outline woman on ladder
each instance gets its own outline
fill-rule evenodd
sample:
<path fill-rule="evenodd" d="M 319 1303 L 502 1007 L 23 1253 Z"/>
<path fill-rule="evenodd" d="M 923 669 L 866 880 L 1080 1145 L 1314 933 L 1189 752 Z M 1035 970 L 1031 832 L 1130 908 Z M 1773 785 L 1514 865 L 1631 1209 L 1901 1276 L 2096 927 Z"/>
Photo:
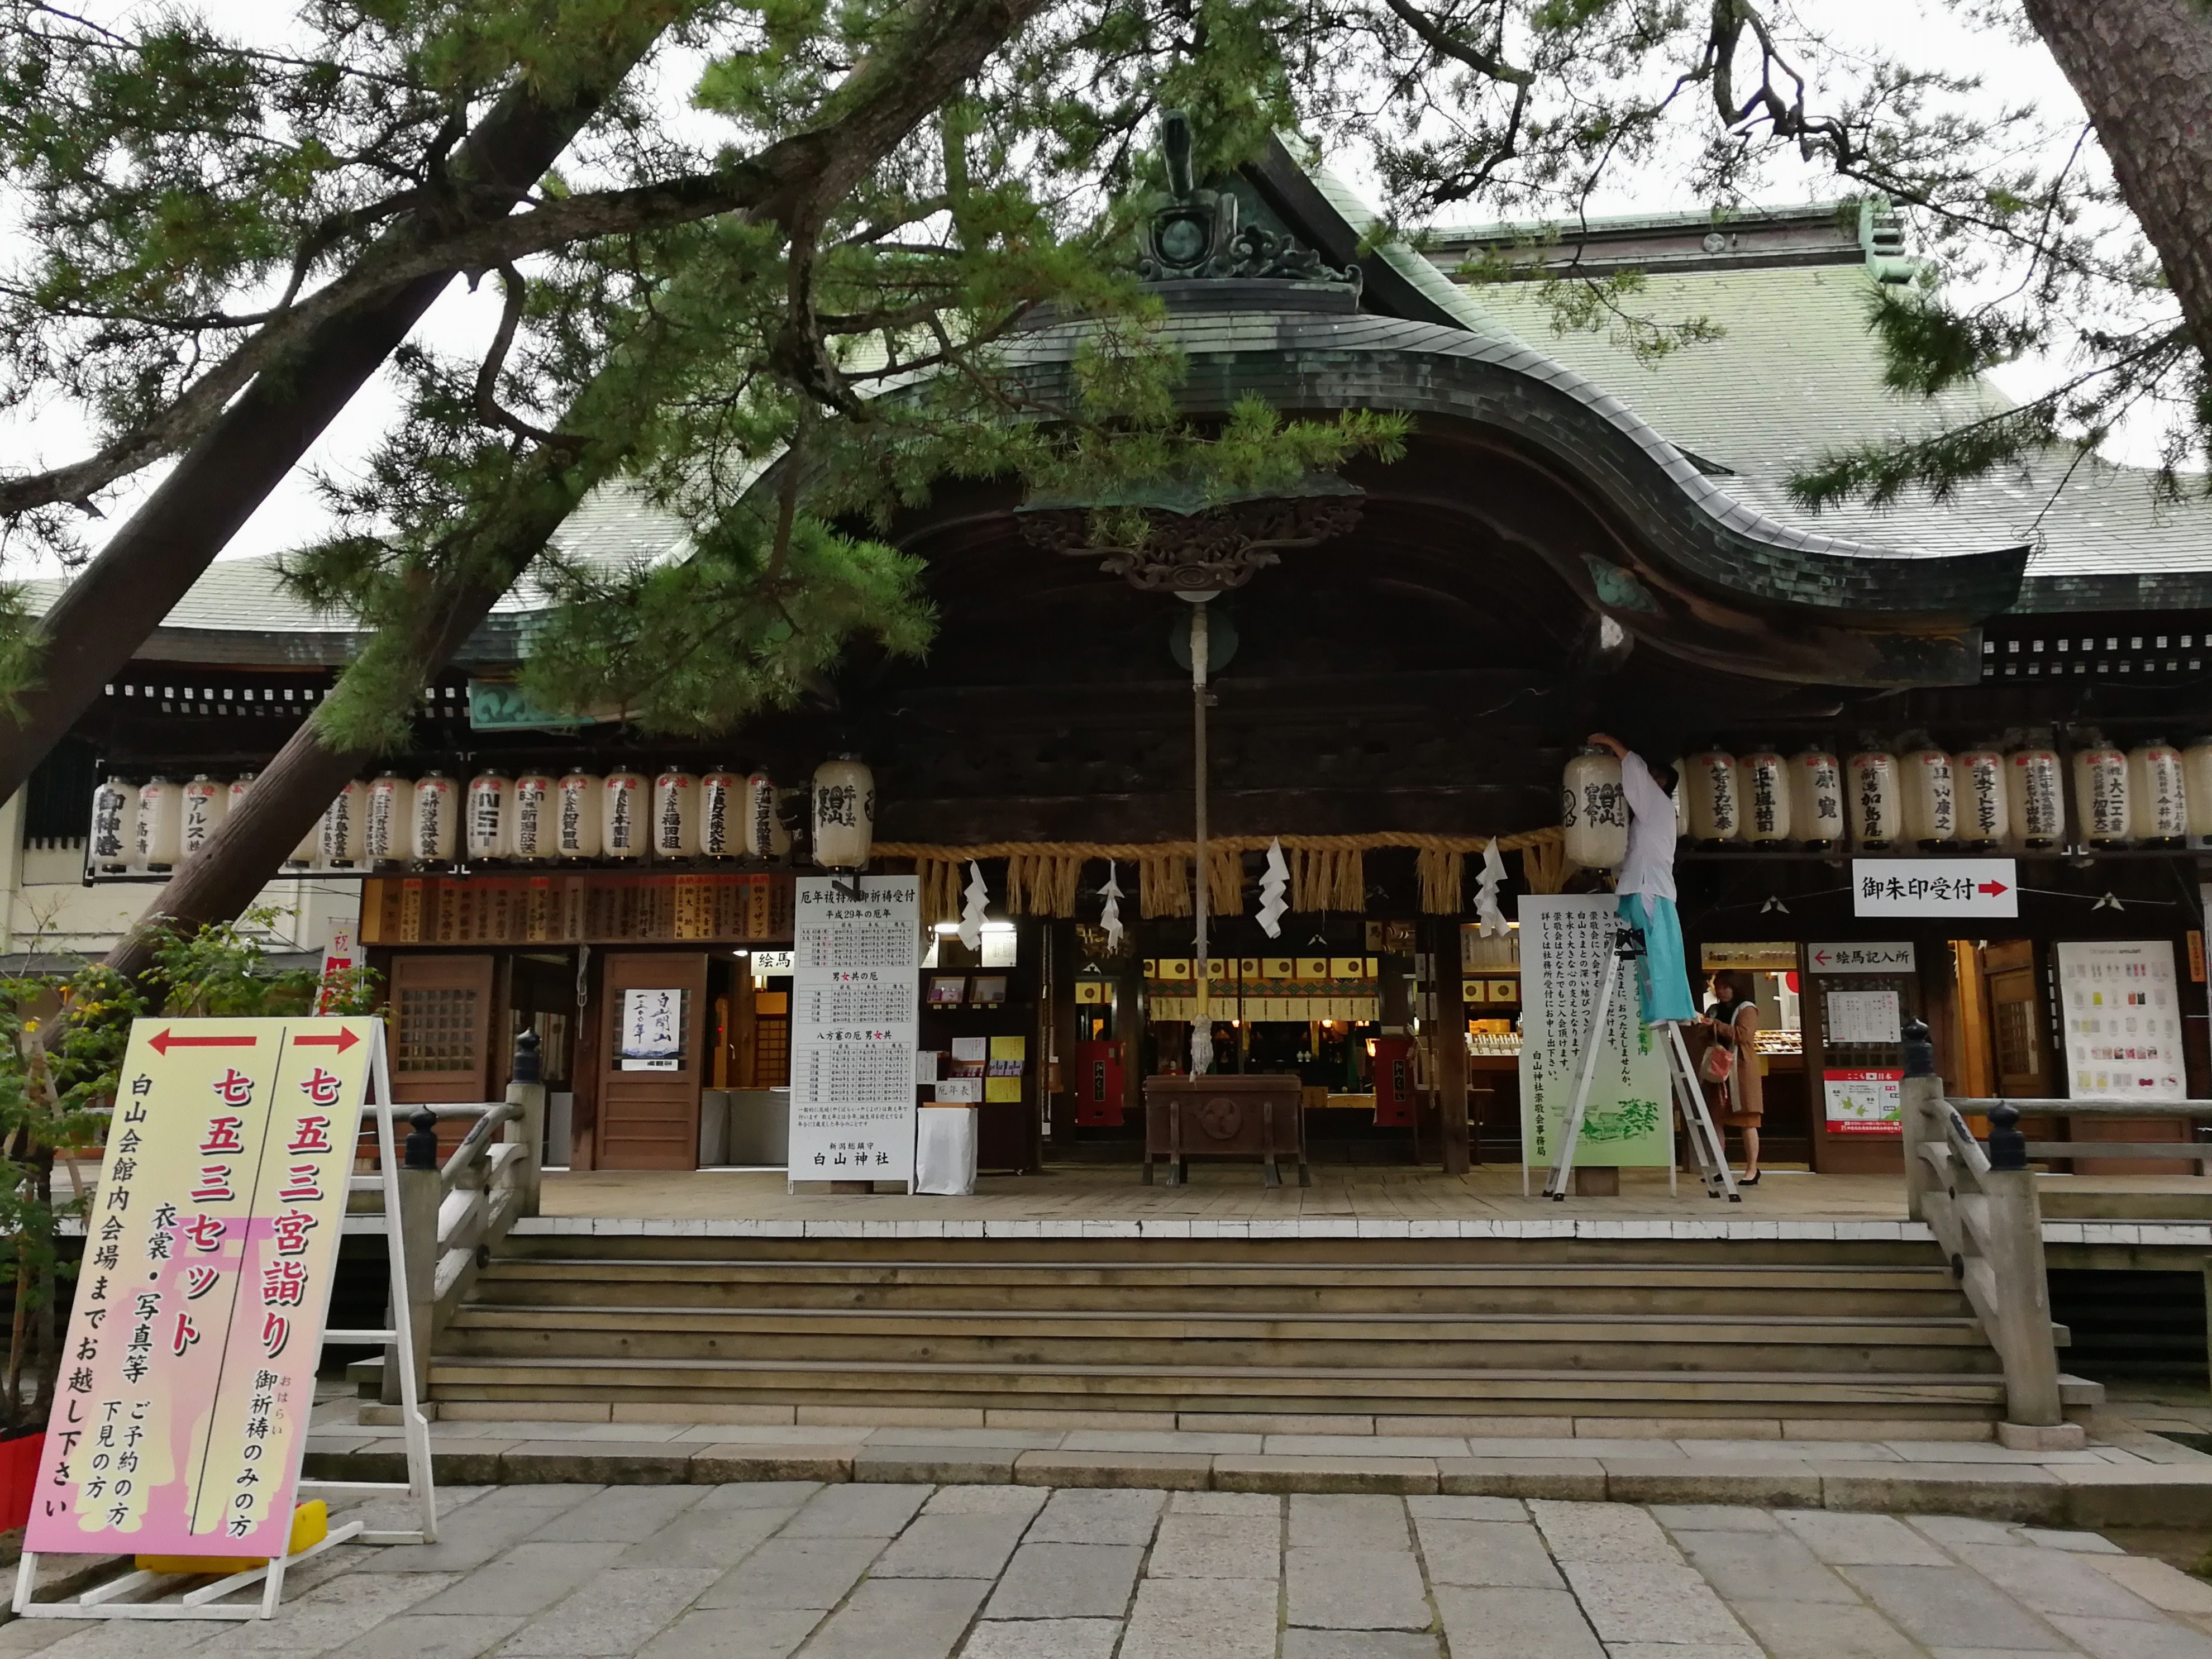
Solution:
<path fill-rule="evenodd" d="M 1744 974 L 1726 970 L 1712 976 L 1715 1000 L 1704 1020 L 1712 1036 L 1700 1070 L 1717 1122 L 1741 1132 L 1745 1149 L 1745 1173 L 1737 1180 L 1740 1186 L 1757 1184 L 1759 1179 L 1760 1126 L 1763 1112 L 1763 1088 L 1756 1038 L 1759 1027 L 1759 1012 Z"/>

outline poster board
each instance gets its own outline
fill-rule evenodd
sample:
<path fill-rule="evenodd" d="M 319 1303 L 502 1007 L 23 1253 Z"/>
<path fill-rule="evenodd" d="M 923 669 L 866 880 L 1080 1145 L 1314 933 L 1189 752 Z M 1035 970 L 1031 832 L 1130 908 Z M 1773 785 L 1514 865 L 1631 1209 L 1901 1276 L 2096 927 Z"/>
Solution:
<path fill-rule="evenodd" d="M 1897 1068 L 1877 1067 L 1850 1069 L 1825 1069 L 1822 1073 L 1824 1120 L 1829 1134 L 1903 1134 L 1901 1091 L 1903 1072 Z"/>
<path fill-rule="evenodd" d="M 133 1026 L 87 1234 L 87 1248 L 24 1547 L 30 1553 L 282 1556 L 288 1546 L 361 1114 L 376 1047 L 373 1021 L 361 1017 L 137 1021 Z"/>
<path fill-rule="evenodd" d="M 799 878 L 796 891 L 788 1174 L 791 1180 L 914 1181 L 920 943 L 918 877 L 860 877 L 856 899 L 850 878 Z"/>
<path fill-rule="evenodd" d="M 1523 1166 L 1552 1166 L 1571 1108 L 1583 1046 L 1620 920 L 1613 896 L 1523 896 L 1519 902 L 1522 1036 L 1519 1060 Z M 1642 1024 L 1634 965 L 1622 962 L 1576 1155 L 1577 1166 L 1671 1167 L 1673 1158 L 1669 1086 L 1661 1035 Z"/>
<path fill-rule="evenodd" d="M 2069 1098 L 2080 1100 L 2169 1102 L 2187 1099 L 2175 957 L 2171 940 L 2061 942 L 2056 947 Z"/>

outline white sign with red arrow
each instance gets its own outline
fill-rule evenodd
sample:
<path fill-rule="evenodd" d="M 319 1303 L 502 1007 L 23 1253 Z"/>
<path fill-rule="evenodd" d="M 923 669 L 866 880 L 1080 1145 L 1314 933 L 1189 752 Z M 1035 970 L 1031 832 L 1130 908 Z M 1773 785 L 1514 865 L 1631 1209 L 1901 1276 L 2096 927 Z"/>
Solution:
<path fill-rule="evenodd" d="M 1852 865 L 1854 914 L 1860 917 L 1939 916 L 2014 919 L 2019 915 L 2016 860 L 2005 858 L 1929 858 L 1923 859 L 1856 859 Z"/>

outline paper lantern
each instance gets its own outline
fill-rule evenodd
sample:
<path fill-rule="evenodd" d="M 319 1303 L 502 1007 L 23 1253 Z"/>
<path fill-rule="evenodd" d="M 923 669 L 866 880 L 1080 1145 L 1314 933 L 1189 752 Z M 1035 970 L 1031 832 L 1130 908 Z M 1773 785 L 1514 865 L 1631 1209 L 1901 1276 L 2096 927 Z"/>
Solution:
<path fill-rule="evenodd" d="M 511 856 L 514 785 L 497 770 L 487 769 L 470 779 L 465 801 L 464 841 L 466 856 L 471 861 L 504 859 Z"/>
<path fill-rule="evenodd" d="M 1567 763 L 1563 777 L 1561 820 L 1565 855 L 1571 861 L 1588 868 L 1610 868 L 1617 866 L 1627 856 L 1629 816 L 1621 781 L 1621 763 L 1607 750 L 1591 745 L 1583 749 Z"/>
<path fill-rule="evenodd" d="M 1796 837 L 1808 848 L 1823 850 L 1836 844 L 1844 835 L 1844 799 L 1841 764 L 1834 754 L 1817 749 L 1808 749 L 1790 759 L 1791 828 Z"/>
<path fill-rule="evenodd" d="M 258 774 L 247 771 L 240 775 L 231 781 L 228 788 L 227 814 L 236 811 L 251 790 Z"/>
<path fill-rule="evenodd" d="M 198 856 L 228 814 L 228 787 L 201 773 L 183 787 L 179 845 L 181 857 L 189 860 Z"/>
<path fill-rule="evenodd" d="M 2044 851 L 2062 844 L 2065 836 L 2065 815 L 2060 759 L 2052 749 L 2028 744 L 2008 753 L 2006 763 L 2006 795 L 2013 832 L 2023 851 Z"/>
<path fill-rule="evenodd" d="M 2181 843 L 2189 832 L 2184 766 L 2180 752 L 2161 738 L 2152 738 L 2129 752 L 2129 773 L 2136 832 L 2139 840 L 2156 846 Z"/>
<path fill-rule="evenodd" d="M 1849 793 L 1848 811 L 1853 838 L 1862 848 L 1884 849 L 1902 834 L 1901 790 L 1897 757 L 1885 751 L 1869 750 L 1853 754 L 1848 763 Z"/>
<path fill-rule="evenodd" d="M 811 848 L 813 861 L 822 868 L 854 872 L 866 867 L 872 846 L 875 800 L 872 775 L 867 765 L 848 755 L 821 763 L 814 774 L 811 793 Z"/>
<path fill-rule="evenodd" d="M 1956 795 L 1954 769 L 1949 754 L 1932 747 L 1919 747 L 1904 756 L 1900 768 L 1903 796 L 1902 807 L 1905 838 L 1931 850 L 1952 842 L 1956 834 Z"/>
<path fill-rule="evenodd" d="M 285 860 L 286 867 L 301 871 L 310 868 L 315 862 L 319 852 L 322 836 L 322 820 L 319 817 L 310 827 Z"/>
<path fill-rule="evenodd" d="M 1953 769 L 1957 804 L 1956 835 L 1960 842 L 1983 849 L 1996 848 L 2007 841 L 2010 829 L 2005 759 L 1994 747 L 1983 746 L 1962 751 L 1953 759 Z"/>
<path fill-rule="evenodd" d="M 1716 750 L 1691 756 L 1684 779 L 1688 804 L 1691 836 L 1698 842 L 1715 842 L 1740 839 L 1741 831 L 1741 793 L 1736 763 L 1731 756 Z"/>
<path fill-rule="evenodd" d="M 741 857 L 745 850 L 744 805 L 744 779 L 725 768 L 715 768 L 701 779 L 699 851 L 710 860 Z"/>
<path fill-rule="evenodd" d="M 356 780 L 347 784 L 327 807 L 320 825 L 319 850 L 322 863 L 328 868 L 349 869 L 359 867 L 366 861 L 365 832 L 369 785 Z"/>
<path fill-rule="evenodd" d="M 2183 753 L 2183 759 L 2189 832 L 2192 841 L 2212 841 L 2212 737 L 2197 738 Z"/>
<path fill-rule="evenodd" d="M 634 769 L 618 769 L 605 776 L 600 793 L 601 856 L 609 860 L 635 860 L 644 857 L 647 831 L 646 815 L 650 806 L 647 780 Z"/>
<path fill-rule="evenodd" d="M 416 860 L 426 863 L 451 864 L 457 860 L 460 788 L 455 781 L 433 769 L 416 782 L 410 818 L 410 850 Z"/>
<path fill-rule="evenodd" d="M 699 829 L 701 792 L 700 779 L 688 772 L 671 770 L 659 773 L 653 781 L 652 846 L 655 859 L 688 860 L 698 857 L 700 850 Z"/>
<path fill-rule="evenodd" d="M 363 827 L 363 846 L 366 860 L 372 866 L 402 860 L 409 850 L 410 820 L 413 804 L 413 785 L 388 769 L 369 785 Z"/>
<path fill-rule="evenodd" d="M 94 869 L 100 873 L 119 873 L 127 868 L 131 854 L 129 823 L 136 793 L 122 778 L 112 775 L 94 789 L 88 838 Z"/>
<path fill-rule="evenodd" d="M 563 859 L 590 859 L 599 857 L 601 844 L 600 780 L 595 775 L 573 771 L 559 779 L 555 846 L 557 854 Z"/>
<path fill-rule="evenodd" d="M 779 809 L 783 793 L 778 790 L 767 773 L 757 770 L 745 779 L 745 852 L 754 859 L 775 859 L 788 855 L 790 837 Z"/>
<path fill-rule="evenodd" d="M 133 842 L 135 861 L 151 869 L 166 871 L 179 861 L 181 830 L 182 787 L 156 775 L 138 791 Z"/>
<path fill-rule="evenodd" d="M 549 774 L 526 771 L 516 778 L 510 798 L 509 823 L 505 836 L 510 856 L 519 860 L 535 861 L 552 858 L 556 849 L 557 783 Z"/>
<path fill-rule="evenodd" d="M 2076 804 L 2083 837 L 2093 847 L 2109 848 L 2125 845 L 2133 830 L 2128 758 L 2123 752 L 2097 739 L 2075 752 L 2073 768 Z"/>
<path fill-rule="evenodd" d="M 1743 756 L 1738 762 L 1738 779 L 1741 788 L 1744 839 L 1753 843 L 1772 844 L 1790 840 L 1793 825 L 1791 791 L 1788 769 L 1781 755 L 1771 750 L 1762 749 Z"/>

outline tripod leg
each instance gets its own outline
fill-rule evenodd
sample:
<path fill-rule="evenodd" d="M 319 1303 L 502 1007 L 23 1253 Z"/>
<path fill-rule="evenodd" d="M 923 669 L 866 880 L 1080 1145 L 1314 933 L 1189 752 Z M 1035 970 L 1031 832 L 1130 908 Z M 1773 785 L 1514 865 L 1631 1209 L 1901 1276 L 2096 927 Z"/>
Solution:
<path fill-rule="evenodd" d="M 1618 950 L 1606 965 L 1589 1030 L 1586 1035 L 1580 1068 L 1568 1120 L 1546 1187 L 1546 1195 L 1557 1201 L 1564 1200 L 1584 1115 L 1622 959 Z"/>

